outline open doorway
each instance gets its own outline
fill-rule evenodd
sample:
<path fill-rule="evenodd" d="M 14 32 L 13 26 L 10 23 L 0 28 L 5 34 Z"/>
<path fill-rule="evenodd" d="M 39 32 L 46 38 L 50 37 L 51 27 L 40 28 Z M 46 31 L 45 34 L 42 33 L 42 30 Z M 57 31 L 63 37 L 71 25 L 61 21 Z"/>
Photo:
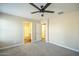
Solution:
<path fill-rule="evenodd" d="M 46 40 L 46 23 L 42 23 L 41 26 L 41 36 L 42 42 L 45 42 Z"/>
<path fill-rule="evenodd" d="M 32 22 L 24 22 L 24 27 L 23 25 L 24 29 L 24 44 L 29 43 L 31 43 L 32 39 Z"/>

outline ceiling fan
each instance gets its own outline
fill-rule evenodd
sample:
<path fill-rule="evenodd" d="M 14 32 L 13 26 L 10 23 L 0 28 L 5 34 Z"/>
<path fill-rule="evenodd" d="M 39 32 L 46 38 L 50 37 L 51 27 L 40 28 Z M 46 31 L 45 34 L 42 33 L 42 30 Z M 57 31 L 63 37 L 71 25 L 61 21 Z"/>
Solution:
<path fill-rule="evenodd" d="M 52 11 L 46 10 L 47 7 L 51 5 L 51 3 L 47 3 L 44 7 L 43 5 L 39 6 L 42 8 L 37 7 L 34 3 L 28 3 L 37 9 L 39 10 L 37 11 L 31 12 L 32 14 L 39 13 L 54 13 L 54 11 Z M 41 14 L 41 16 L 44 16 L 44 14 Z"/>

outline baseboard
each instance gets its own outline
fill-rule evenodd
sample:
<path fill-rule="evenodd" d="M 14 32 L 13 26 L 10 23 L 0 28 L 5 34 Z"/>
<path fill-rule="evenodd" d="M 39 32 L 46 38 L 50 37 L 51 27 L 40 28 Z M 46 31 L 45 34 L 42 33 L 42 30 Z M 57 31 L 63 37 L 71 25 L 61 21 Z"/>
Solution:
<path fill-rule="evenodd" d="M 0 50 L 4 50 L 10 48 L 22 45 L 24 44 L 19 43 L 17 44 L 15 44 L 8 46 L 0 48 Z M 40 42 L 42 40 L 39 40 L 35 41 L 31 42 L 31 43 Z"/>
<path fill-rule="evenodd" d="M 14 47 L 22 45 L 21 43 L 17 44 L 16 44 L 4 47 L 0 48 L 0 50 L 2 50 Z"/>
<path fill-rule="evenodd" d="M 48 42 L 52 44 L 53 44 L 66 48 L 70 50 L 72 50 L 76 52 L 79 52 L 79 50 L 66 46 L 55 42 Z"/>
<path fill-rule="evenodd" d="M 34 41 L 30 42 L 33 43 L 41 41 L 42 40 L 36 40 Z"/>
<path fill-rule="evenodd" d="M 10 48 L 22 45 L 24 44 L 18 43 L 16 44 L 15 44 L 8 46 L 0 48 L 0 50 L 4 50 Z M 41 40 L 36 40 L 38 41 L 30 42 L 32 43 L 39 42 Z"/>

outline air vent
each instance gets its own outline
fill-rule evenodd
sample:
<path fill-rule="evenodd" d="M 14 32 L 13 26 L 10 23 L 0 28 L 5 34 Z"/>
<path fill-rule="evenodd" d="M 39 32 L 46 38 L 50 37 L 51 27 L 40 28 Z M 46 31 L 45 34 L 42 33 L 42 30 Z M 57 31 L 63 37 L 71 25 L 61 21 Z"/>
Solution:
<path fill-rule="evenodd" d="M 57 13 L 60 15 L 65 13 L 62 11 Z"/>

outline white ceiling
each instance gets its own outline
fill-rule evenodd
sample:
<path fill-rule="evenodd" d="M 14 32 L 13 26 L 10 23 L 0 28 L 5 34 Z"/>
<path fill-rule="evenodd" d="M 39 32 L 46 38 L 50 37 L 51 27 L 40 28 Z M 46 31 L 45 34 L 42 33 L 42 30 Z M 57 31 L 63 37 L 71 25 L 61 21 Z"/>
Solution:
<path fill-rule="evenodd" d="M 13 3 L 1 3 L 0 6 L 0 11 L 6 13 L 14 15 L 23 17 L 27 18 L 38 19 L 38 21 L 41 17 L 39 13 L 33 14 L 31 14 L 31 12 L 36 11 L 38 10 L 29 4 L 25 3 L 15 3 L 17 4 Z M 59 13 L 57 12 L 63 11 L 65 13 L 77 10 L 79 10 L 79 4 L 77 3 L 53 3 L 46 9 L 48 10 L 55 11 L 55 13 L 49 14 L 50 13 L 45 13 L 45 17 L 49 17 L 53 15 L 54 14 Z M 45 3 L 35 3 L 35 6 L 36 4 L 39 8 L 40 6 L 41 5 L 45 5 Z"/>

